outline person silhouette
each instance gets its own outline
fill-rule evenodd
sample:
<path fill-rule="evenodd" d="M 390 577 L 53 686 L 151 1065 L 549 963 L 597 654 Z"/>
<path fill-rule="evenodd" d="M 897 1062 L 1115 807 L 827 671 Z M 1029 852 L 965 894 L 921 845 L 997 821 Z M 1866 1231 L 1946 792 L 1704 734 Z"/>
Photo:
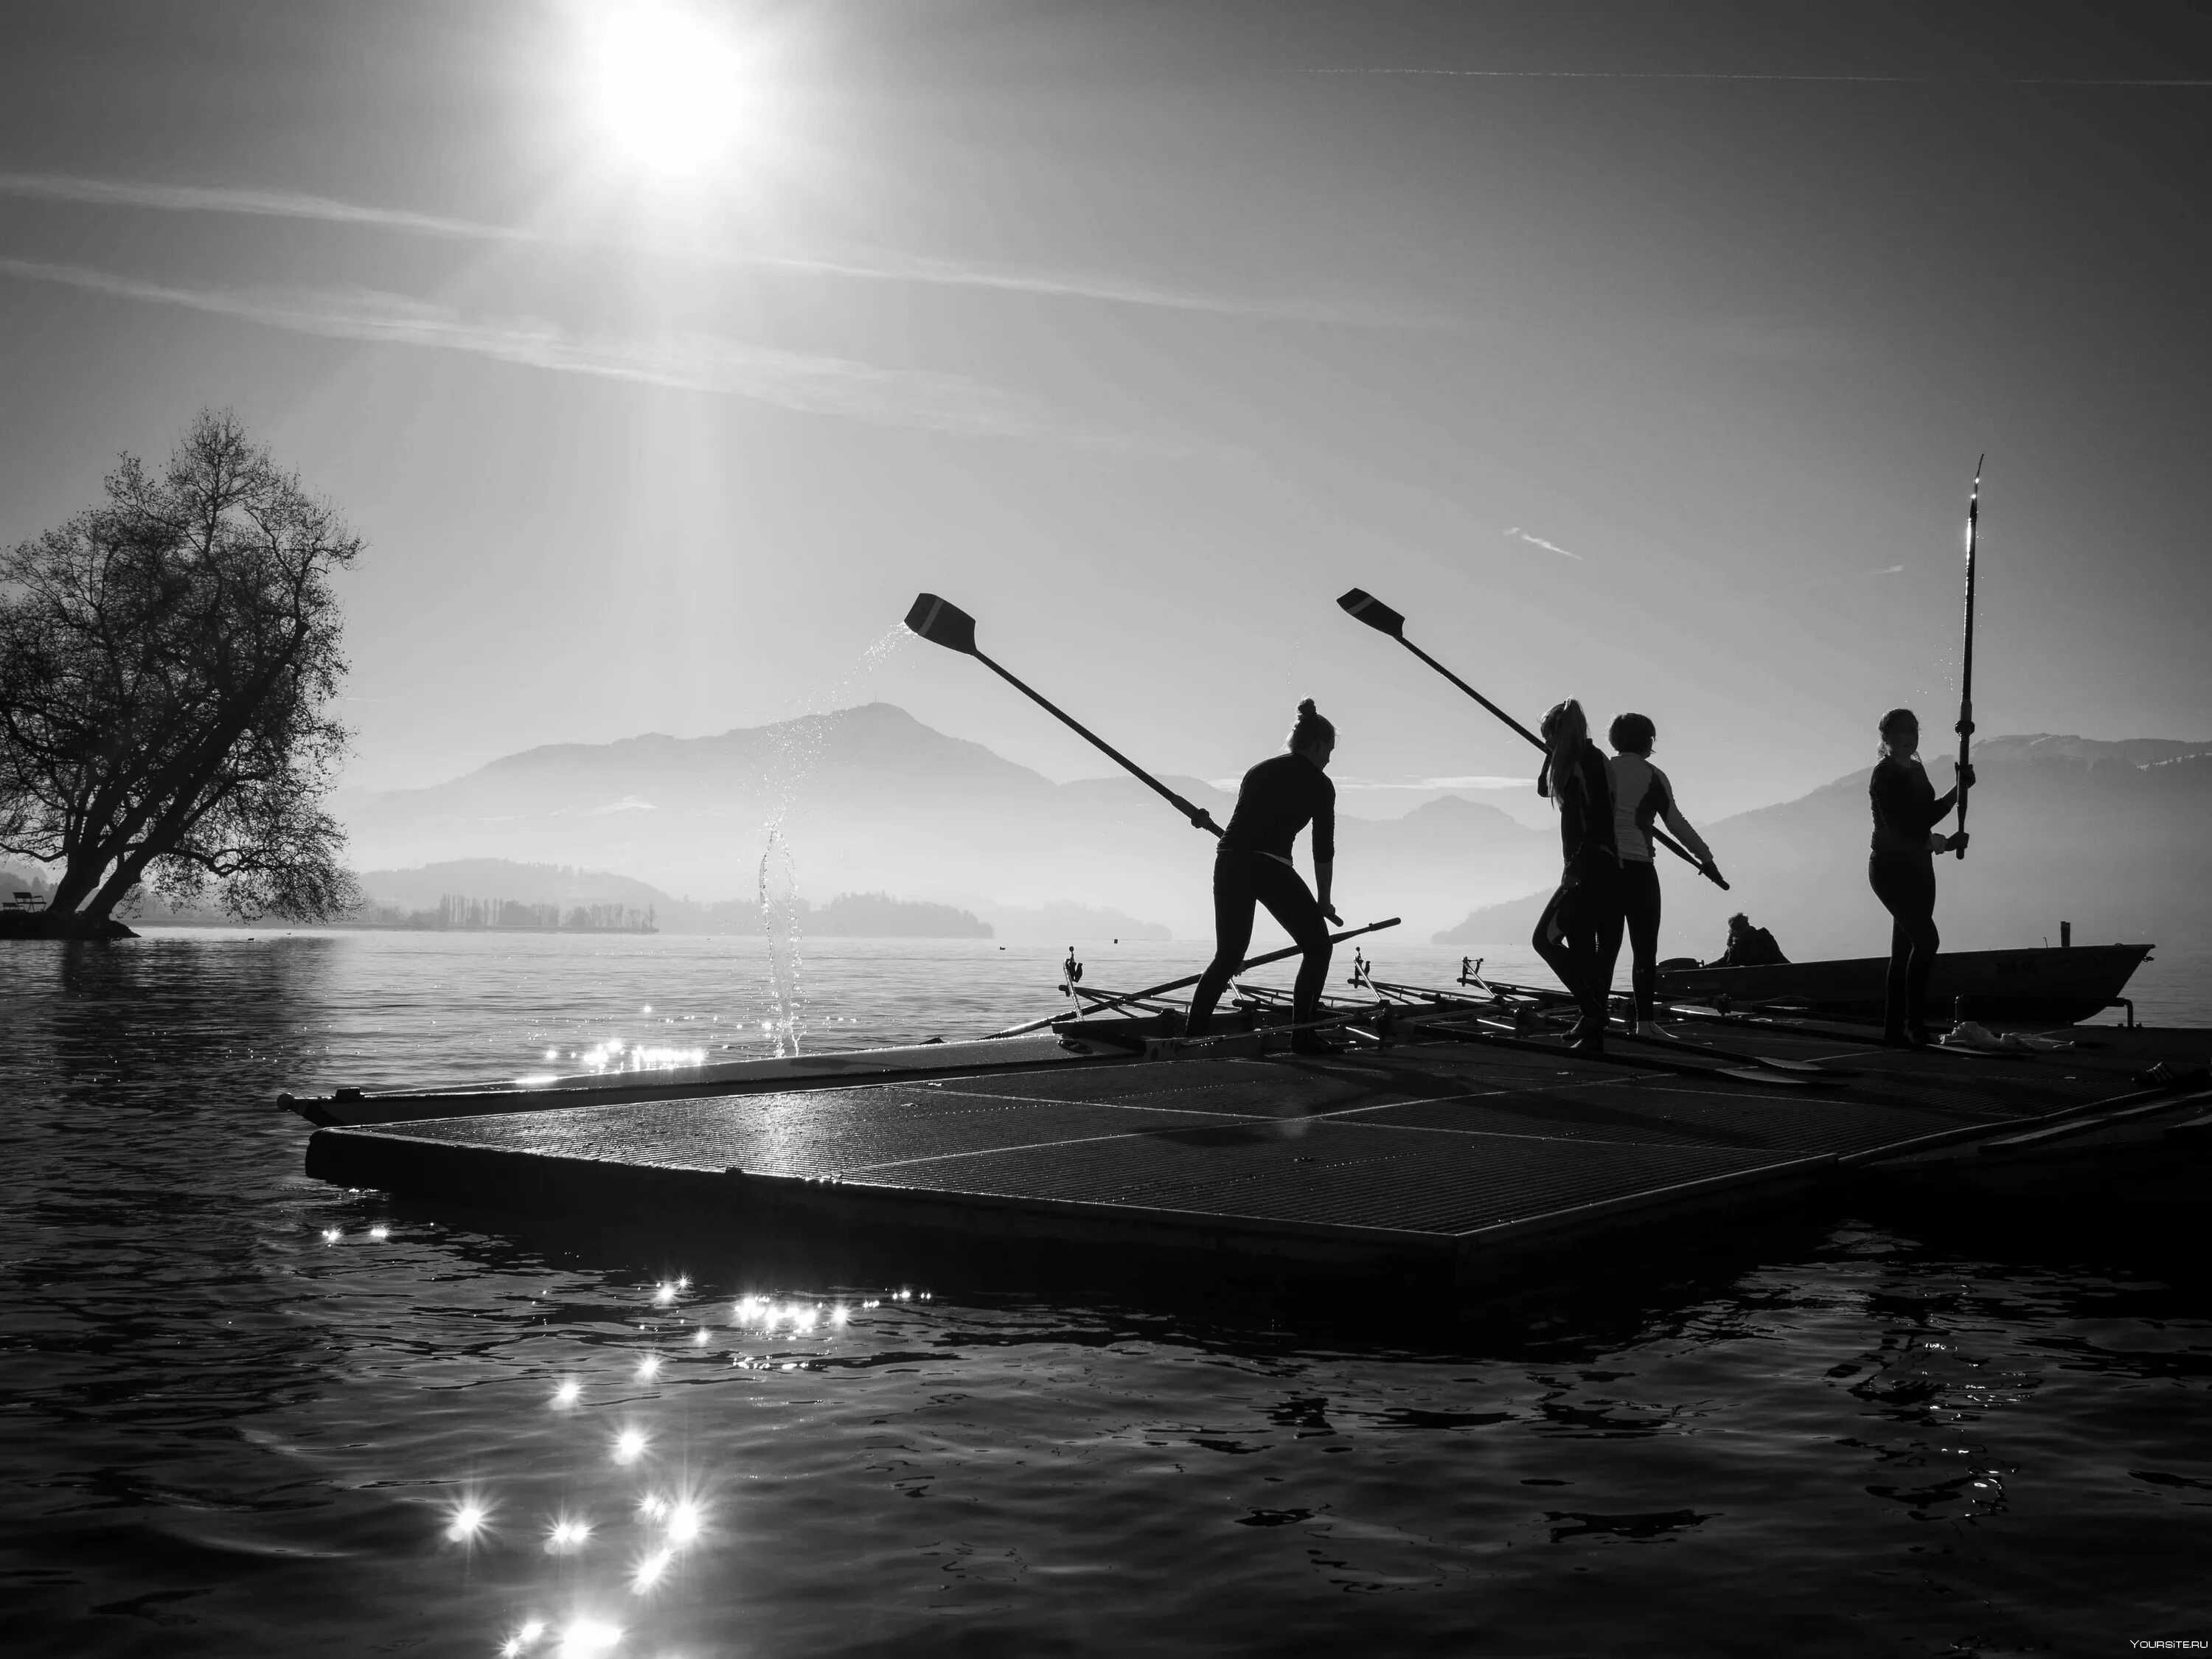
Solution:
<path fill-rule="evenodd" d="M 1869 787 L 1873 826 L 1869 866 L 1869 885 L 1893 920 L 1891 951 L 1885 990 L 1884 1041 L 1923 1047 L 1930 1041 L 1924 1022 L 1926 989 L 1941 941 L 1933 915 L 1936 896 L 1933 854 L 1966 847 L 1965 830 L 1946 837 L 1933 829 L 1955 806 L 1958 787 L 1938 799 L 1918 757 L 1919 726 L 1915 712 L 1902 708 L 1891 710 L 1880 721 L 1880 758 L 1870 776 Z M 1954 765 L 1968 788 L 1975 781 L 1972 767 Z"/>
<path fill-rule="evenodd" d="M 1587 718 L 1578 701 L 1570 698 L 1548 710 L 1539 730 L 1547 751 L 1536 783 L 1540 794 L 1550 798 L 1559 815 L 1564 860 L 1562 881 L 1540 916 L 1530 943 L 1577 1002 L 1582 1016 L 1570 1036 L 1570 1045 L 1583 1052 L 1602 1053 L 1607 1018 L 1607 963 L 1602 950 L 1602 928 L 1619 904 L 1620 856 L 1614 840 L 1614 808 L 1609 775 L 1603 753 L 1589 740 Z"/>
<path fill-rule="evenodd" d="M 1632 946 L 1632 1008 L 1626 1029 L 1632 1034 L 1656 1018 L 1656 948 L 1662 915 L 1662 895 L 1650 834 L 1656 819 L 1662 818 L 1702 866 L 1718 871 L 1710 849 L 1678 808 L 1670 779 L 1649 760 L 1656 738 L 1656 724 L 1647 716 L 1629 712 L 1614 718 L 1608 729 L 1608 740 L 1615 752 L 1607 762 L 1613 799 L 1613 836 L 1620 862 L 1617 904 L 1607 915 L 1601 932 L 1601 981 L 1609 993 L 1624 931 Z"/>
<path fill-rule="evenodd" d="M 1283 754 L 1259 763 L 1243 775 L 1234 810 L 1219 842 L 1212 873 L 1217 951 L 1194 992 L 1185 1036 L 1205 1036 L 1216 1006 L 1249 947 L 1257 906 L 1263 904 L 1304 952 L 1294 985 L 1294 1021 L 1303 1026 L 1316 1018 L 1332 952 L 1328 923 L 1342 924 L 1329 899 L 1333 876 L 1334 789 L 1326 775 L 1335 742 L 1335 729 L 1310 698 L 1301 702 Z M 1310 822 L 1316 887 L 1310 890 L 1292 862 L 1292 842 Z M 1292 1036 L 1294 1053 L 1334 1053 L 1340 1048 L 1307 1031 Z"/>

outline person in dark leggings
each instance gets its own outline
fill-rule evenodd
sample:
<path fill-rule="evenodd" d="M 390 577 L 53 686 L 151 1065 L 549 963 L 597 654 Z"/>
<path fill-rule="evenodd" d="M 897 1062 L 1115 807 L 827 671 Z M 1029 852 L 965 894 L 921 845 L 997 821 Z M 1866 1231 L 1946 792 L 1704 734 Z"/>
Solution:
<path fill-rule="evenodd" d="M 1657 943 L 1662 915 L 1662 896 L 1651 834 L 1655 820 L 1662 818 L 1701 866 L 1718 872 L 1709 848 L 1677 807 L 1670 780 L 1649 760 L 1656 737 L 1655 722 L 1644 714 L 1630 713 L 1613 719 L 1607 738 L 1615 752 L 1607 762 L 1613 799 L 1613 836 L 1620 860 L 1619 904 L 1607 916 L 1601 931 L 1602 982 L 1609 993 L 1625 930 L 1631 945 L 1632 1004 L 1626 1027 L 1631 1035 L 1656 1020 Z"/>
<path fill-rule="evenodd" d="M 1256 905 L 1263 905 L 1304 951 L 1294 988 L 1294 1019 L 1302 1025 L 1316 1018 L 1331 957 L 1328 924 L 1342 925 L 1329 899 L 1333 872 L 1334 790 L 1326 774 L 1335 740 L 1334 728 L 1310 699 L 1300 703 L 1285 753 L 1260 763 L 1244 775 L 1233 813 L 1219 842 L 1212 879 L 1218 948 L 1194 994 L 1185 1035 L 1193 1037 L 1206 1036 L 1213 1010 L 1249 947 Z M 1292 841 L 1310 822 L 1316 891 L 1309 890 L 1291 862 Z M 1293 1052 L 1334 1053 L 1339 1048 L 1308 1032 L 1292 1036 Z"/>
<path fill-rule="evenodd" d="M 1550 797 L 1559 814 L 1565 866 L 1561 884 L 1540 915 L 1531 945 L 1574 997 L 1583 1014 L 1570 1036 L 1571 1047 L 1601 1054 L 1607 1018 L 1607 977 L 1601 939 L 1607 918 L 1619 905 L 1619 855 L 1613 839 L 1614 805 L 1604 755 L 1589 738 L 1587 719 L 1578 702 L 1571 699 L 1553 707 L 1539 728 L 1547 751 L 1538 781 L 1539 793 Z"/>
<path fill-rule="evenodd" d="M 1881 757 L 1869 779 L 1873 825 L 1868 878 L 1875 895 L 1893 920 L 1885 1000 L 1885 1042 L 1923 1047 L 1929 1040 L 1924 1020 L 1924 998 L 1941 938 L 1932 915 L 1936 896 L 1933 854 L 1966 846 L 1966 831 L 1945 837 L 1933 827 L 1954 809 L 1958 790 L 1936 797 L 1918 757 L 1919 728 L 1915 714 L 1899 708 L 1887 714 L 1880 724 Z M 1970 764 L 1960 775 L 1970 787 L 1974 777 Z"/>

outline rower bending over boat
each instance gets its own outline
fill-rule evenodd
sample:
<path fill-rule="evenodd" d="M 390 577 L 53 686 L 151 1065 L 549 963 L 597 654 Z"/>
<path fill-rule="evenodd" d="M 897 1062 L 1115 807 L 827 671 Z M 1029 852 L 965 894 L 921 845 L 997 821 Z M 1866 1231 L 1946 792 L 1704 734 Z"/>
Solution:
<path fill-rule="evenodd" d="M 1875 894 L 1893 916 L 1893 935 L 1885 996 L 1885 1041 L 1924 1047 L 1929 1040 L 1924 1023 L 1924 997 L 1941 940 L 1932 915 L 1936 895 L 1932 854 L 1967 846 L 1965 830 L 1947 837 L 1933 827 L 1952 811 L 1959 794 L 1958 787 L 1937 799 L 1918 757 L 1919 726 L 1913 710 L 1896 708 L 1884 716 L 1880 725 L 1881 757 L 1869 781 L 1873 827 L 1868 878 Z M 1960 769 L 1960 780 L 1970 788 L 1975 778 L 1971 763 Z"/>
<path fill-rule="evenodd" d="M 1605 755 L 1589 740 L 1587 719 L 1578 701 L 1569 699 L 1548 710 L 1540 729 L 1547 752 L 1537 781 L 1540 795 L 1549 796 L 1559 815 L 1565 866 L 1561 884 L 1540 915 L 1531 944 L 1575 999 L 1583 1015 L 1569 1037 L 1571 1047 L 1601 1054 L 1607 1017 L 1608 963 L 1601 945 L 1602 929 L 1619 905 L 1620 855 L 1614 842 L 1614 806 Z"/>
<path fill-rule="evenodd" d="M 1325 774 L 1335 741 L 1334 728 L 1310 699 L 1302 702 L 1284 754 L 1260 763 L 1243 775 L 1235 810 L 1219 842 L 1212 878 L 1218 950 L 1194 993 L 1185 1036 L 1204 1036 L 1217 1004 L 1249 948 L 1257 904 L 1263 904 L 1304 952 L 1294 988 L 1294 1020 L 1302 1025 L 1316 1019 L 1331 954 L 1328 924 L 1343 925 L 1330 902 L 1334 848 L 1334 787 Z M 1316 892 L 1308 889 L 1291 860 L 1293 839 L 1310 821 Z M 1340 1048 L 1310 1032 L 1293 1034 L 1293 1052 L 1332 1054 Z"/>
<path fill-rule="evenodd" d="M 1609 994 L 1625 929 L 1632 947 L 1632 1008 L 1626 1027 L 1632 1035 L 1656 1018 L 1656 950 L 1662 912 L 1662 893 L 1655 862 L 1651 829 L 1660 817 L 1702 866 L 1718 872 L 1710 849 L 1679 810 L 1670 781 L 1649 758 L 1656 740 L 1656 725 L 1648 716 L 1630 712 L 1613 719 L 1607 737 L 1615 752 L 1606 760 L 1613 802 L 1613 832 L 1620 864 L 1617 903 L 1607 914 L 1601 933 L 1601 982 Z"/>

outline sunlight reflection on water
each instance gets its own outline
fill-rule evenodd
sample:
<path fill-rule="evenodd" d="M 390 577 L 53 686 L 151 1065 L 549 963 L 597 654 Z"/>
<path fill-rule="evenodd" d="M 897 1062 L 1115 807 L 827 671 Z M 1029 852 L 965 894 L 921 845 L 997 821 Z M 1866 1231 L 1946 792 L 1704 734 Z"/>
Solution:
<path fill-rule="evenodd" d="M 2188 1630 L 2204 1598 L 2172 1565 L 2212 1545 L 2204 1441 L 2212 1340 L 2203 1293 L 2106 1258 L 2015 1261 L 1815 1218 L 1784 1254 L 1615 1294 L 1601 1282 L 1480 1316 L 1290 1298 L 1240 1317 L 1109 1298 L 957 1293 L 916 1272 L 866 1284 L 769 1273 L 736 1254 L 560 1249 L 303 1180 L 304 1125 L 270 1108 L 275 1091 L 509 1075 L 550 1048 L 662 1042 L 666 1021 L 756 1023 L 767 1013 L 757 941 L 305 934 L 0 951 L 9 1194 L 1 1208 L 0 1504 L 14 1623 L 33 1651 L 100 1656 L 328 1651 L 709 1653 L 1359 1650 L 1619 1651 L 1709 1652 L 1717 1607 L 1748 1652 L 1783 1631 L 1793 1652 L 2093 1650 L 2124 1607 L 2158 1632 Z M 811 947 L 812 994 L 867 1043 L 969 1034 L 1052 1008 L 1060 946 L 831 940 Z M 1203 946 L 1085 947 L 1091 983 L 1141 984 L 1189 970 Z M 1412 945 L 1374 951 L 1391 975 L 1434 981 L 1458 953 Z"/>

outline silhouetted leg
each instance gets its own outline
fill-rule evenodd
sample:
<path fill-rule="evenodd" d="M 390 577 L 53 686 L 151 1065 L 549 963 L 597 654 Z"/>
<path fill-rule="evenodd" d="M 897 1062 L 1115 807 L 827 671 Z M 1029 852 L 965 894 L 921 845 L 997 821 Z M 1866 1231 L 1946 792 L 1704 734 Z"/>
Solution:
<path fill-rule="evenodd" d="M 1194 990 L 1185 1036 L 1194 1037 L 1205 1036 L 1214 1008 L 1249 949 L 1254 920 L 1255 895 L 1252 885 L 1250 866 L 1258 855 L 1243 854 L 1218 855 L 1212 877 L 1217 944 L 1215 955 Z"/>
<path fill-rule="evenodd" d="M 1579 969 L 1559 915 L 1563 904 L 1570 895 L 1564 886 L 1555 890 L 1541 913 L 1530 938 L 1531 946 L 1579 1003 L 1581 997 L 1577 981 Z"/>
<path fill-rule="evenodd" d="M 1321 997 L 1324 992 L 1332 951 L 1326 919 L 1309 887 L 1296 870 L 1271 858 L 1255 860 L 1253 884 L 1260 901 L 1304 953 L 1294 985 L 1294 1020 L 1302 1024 L 1317 1018 Z"/>
<path fill-rule="evenodd" d="M 1620 906 L 1632 949 L 1632 988 L 1637 1018 L 1645 1022 L 1656 1018 L 1656 952 L 1662 913 L 1661 885 L 1653 863 L 1632 860 L 1624 863 L 1621 874 L 1622 900 Z"/>
<path fill-rule="evenodd" d="M 1927 990 L 1935 962 L 1940 948 L 1940 934 L 1932 917 L 1932 884 L 1930 881 L 1929 908 L 1915 912 L 1910 919 L 1903 922 L 1911 939 L 1911 952 L 1907 983 L 1907 1030 L 1916 1039 L 1926 1039 Z"/>
<path fill-rule="evenodd" d="M 1875 894 L 1893 917 L 1892 948 L 1885 988 L 1885 1039 L 1924 1038 L 1924 997 L 1941 939 L 1932 917 L 1935 888 L 1932 860 L 1926 858 L 1875 859 L 1869 860 L 1869 882 Z"/>
<path fill-rule="evenodd" d="M 1597 931 L 1593 915 L 1593 897 L 1585 883 L 1572 889 L 1562 885 L 1547 903 L 1532 935 L 1531 944 L 1591 1022 L 1601 1025 L 1606 1018 L 1603 992 L 1598 986 Z"/>
<path fill-rule="evenodd" d="M 1909 1009 L 1911 1006 L 1909 988 L 1911 950 L 1911 938 L 1903 921 L 1893 915 L 1890 956 L 1885 981 L 1884 1039 L 1900 1042 L 1905 1036 Z"/>
<path fill-rule="evenodd" d="M 1583 994 L 1577 1000 L 1592 1030 L 1601 1030 L 1609 1020 L 1610 963 L 1601 947 L 1608 920 L 1620 915 L 1621 890 L 1617 873 L 1609 867 L 1587 874 L 1563 908 L 1562 916 L 1570 945 L 1583 964 Z"/>
<path fill-rule="evenodd" d="M 1629 890 L 1625 881 L 1615 888 L 1613 902 L 1607 903 L 1594 919 L 1596 926 L 1595 948 L 1597 961 L 1595 974 L 1600 994 L 1608 997 L 1614 981 L 1626 926 Z"/>

